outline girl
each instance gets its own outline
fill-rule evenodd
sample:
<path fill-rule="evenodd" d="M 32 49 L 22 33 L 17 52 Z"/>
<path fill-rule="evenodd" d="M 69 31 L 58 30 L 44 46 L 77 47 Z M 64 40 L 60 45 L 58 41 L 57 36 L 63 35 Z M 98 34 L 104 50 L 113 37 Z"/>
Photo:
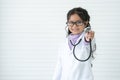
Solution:
<path fill-rule="evenodd" d="M 95 44 L 94 37 L 95 32 L 91 30 L 87 32 L 84 30 L 88 27 L 90 27 L 90 22 L 89 24 L 90 18 L 90 17 L 87 11 L 84 9 L 80 7 L 78 7 L 70 10 L 67 14 L 67 22 L 68 34 L 66 40 L 61 46 L 59 50 L 59 53 L 57 65 L 55 71 L 53 78 L 53 80 L 93 80 L 93 76 L 91 66 L 91 61 L 93 58 L 93 54 L 96 48 Z M 92 52 L 92 56 L 87 60 L 84 60 L 91 54 L 89 53 Z M 90 43 L 91 43 L 92 49 L 90 52 Z M 72 46 L 75 44 L 77 44 L 77 46 Z M 74 58 L 77 57 L 78 59 Z"/>

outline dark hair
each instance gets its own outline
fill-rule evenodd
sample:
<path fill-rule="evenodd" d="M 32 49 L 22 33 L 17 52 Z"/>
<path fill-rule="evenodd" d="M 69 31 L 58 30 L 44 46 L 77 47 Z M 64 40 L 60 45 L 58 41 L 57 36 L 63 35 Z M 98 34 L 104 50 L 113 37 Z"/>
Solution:
<path fill-rule="evenodd" d="M 74 8 L 70 10 L 69 11 L 67 14 L 67 21 L 70 19 L 71 15 L 76 14 L 80 17 L 83 21 L 84 22 L 88 21 L 88 23 L 86 27 L 90 26 L 89 21 L 90 21 L 90 17 L 86 9 L 80 8 L 82 7 L 76 7 L 78 8 Z M 69 29 L 68 30 L 67 34 L 68 32 L 68 35 L 71 33 Z"/>

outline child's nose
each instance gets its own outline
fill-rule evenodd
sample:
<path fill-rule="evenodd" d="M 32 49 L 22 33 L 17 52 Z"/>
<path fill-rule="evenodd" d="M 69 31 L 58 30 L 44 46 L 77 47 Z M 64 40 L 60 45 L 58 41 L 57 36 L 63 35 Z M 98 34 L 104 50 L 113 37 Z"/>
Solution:
<path fill-rule="evenodd" d="M 73 24 L 72 28 L 73 27 L 77 27 L 77 24 Z"/>

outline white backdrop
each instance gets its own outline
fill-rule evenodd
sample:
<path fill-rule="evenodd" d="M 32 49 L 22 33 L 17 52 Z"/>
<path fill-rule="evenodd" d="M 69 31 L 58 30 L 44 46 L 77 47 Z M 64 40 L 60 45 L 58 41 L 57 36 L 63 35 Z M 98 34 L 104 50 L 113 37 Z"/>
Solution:
<path fill-rule="evenodd" d="M 120 0 L 49 0 L 0 0 L 0 80 L 52 80 L 53 73 L 57 58 L 57 50 L 59 43 L 61 43 L 64 39 L 66 34 L 65 31 L 66 14 L 71 8 L 78 7 L 80 6 L 87 9 L 91 17 L 91 21 L 90 22 L 92 26 L 93 29 L 96 33 L 97 52 L 95 60 L 94 59 L 93 69 L 95 80 L 119 80 L 120 78 L 120 52 L 119 54 L 120 46 L 120 25 L 120 8 L 119 10 L 120 4 Z"/>

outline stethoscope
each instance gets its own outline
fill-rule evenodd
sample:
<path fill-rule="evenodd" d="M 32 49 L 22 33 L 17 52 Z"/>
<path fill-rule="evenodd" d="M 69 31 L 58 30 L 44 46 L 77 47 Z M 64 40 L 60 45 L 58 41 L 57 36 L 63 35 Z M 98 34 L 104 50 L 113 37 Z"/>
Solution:
<path fill-rule="evenodd" d="M 82 39 L 82 38 L 77 42 L 79 43 L 73 44 L 71 40 L 70 41 L 71 45 L 72 43 L 73 49 L 73 54 L 76 60 L 83 62 L 87 61 L 88 60 L 89 60 L 92 55 L 92 51 L 91 38 L 89 43 L 90 47 L 90 51 L 89 56 L 85 59 L 79 59 L 75 54 L 75 50 L 77 45 L 80 44 L 80 43 Z M 88 32 L 91 28 L 92 27 L 87 27 L 85 31 L 86 32 Z"/>

